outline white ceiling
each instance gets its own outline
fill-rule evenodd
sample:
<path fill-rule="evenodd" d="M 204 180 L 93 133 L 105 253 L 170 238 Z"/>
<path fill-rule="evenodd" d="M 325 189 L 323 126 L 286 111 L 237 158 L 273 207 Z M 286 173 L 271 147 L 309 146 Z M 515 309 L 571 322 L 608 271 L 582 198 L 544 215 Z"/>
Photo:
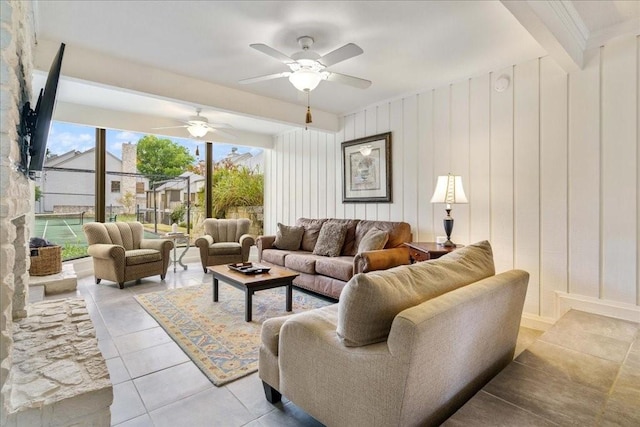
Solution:
<path fill-rule="evenodd" d="M 500 1 L 145 1 L 37 1 L 35 13 L 37 39 L 59 42 L 110 57 L 297 105 L 305 105 L 306 97 L 292 86 L 286 78 L 248 85 L 239 85 L 237 80 L 287 70 L 285 65 L 249 47 L 250 43 L 264 43 L 288 55 L 298 51 L 296 38 L 306 34 L 316 39 L 313 49 L 322 55 L 351 41 L 363 48 L 364 54 L 329 67 L 333 71 L 365 78 L 374 82 L 370 88 L 363 90 L 325 81 L 311 93 L 312 108 L 339 115 L 359 110 L 369 105 L 428 89 L 546 55 L 546 51 Z M 175 96 L 165 97 L 120 89 L 131 87 L 125 81 L 120 88 L 97 81 L 80 81 L 63 77 L 58 96 L 59 101 L 108 109 L 185 120 L 194 113 L 195 104 Z M 573 5 L 589 31 L 598 32 L 639 17 L 638 1 L 574 1 Z M 244 117 L 241 110 L 222 112 L 212 103 L 199 105 L 210 121 L 229 123 L 238 129 L 275 135 L 292 124 Z M 34 82 L 35 89 L 43 86 L 42 77 Z"/>

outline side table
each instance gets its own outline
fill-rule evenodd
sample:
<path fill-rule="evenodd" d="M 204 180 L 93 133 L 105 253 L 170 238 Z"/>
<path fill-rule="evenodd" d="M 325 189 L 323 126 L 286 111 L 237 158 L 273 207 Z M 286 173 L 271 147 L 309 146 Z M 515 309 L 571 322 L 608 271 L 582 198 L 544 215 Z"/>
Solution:
<path fill-rule="evenodd" d="M 411 263 L 435 259 L 464 246 L 462 245 L 457 245 L 454 247 L 446 247 L 435 242 L 412 242 L 403 244 L 408 247 L 410 256 Z"/>
<path fill-rule="evenodd" d="M 173 262 L 173 266 L 174 274 L 176 271 L 176 264 L 180 264 L 186 271 L 188 266 L 182 263 L 182 259 L 190 247 L 189 242 L 189 236 L 183 233 L 168 233 L 163 237 L 173 240 L 173 256 L 171 260 L 169 260 Z M 177 248 L 179 243 L 186 243 L 179 257 L 177 255 Z"/>

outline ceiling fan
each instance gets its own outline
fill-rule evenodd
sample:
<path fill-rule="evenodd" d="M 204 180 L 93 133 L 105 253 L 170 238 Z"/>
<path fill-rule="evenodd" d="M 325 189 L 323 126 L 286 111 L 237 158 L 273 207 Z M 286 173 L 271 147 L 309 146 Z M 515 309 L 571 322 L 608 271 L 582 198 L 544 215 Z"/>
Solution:
<path fill-rule="evenodd" d="M 197 107 L 195 116 L 191 116 L 188 121 L 183 121 L 186 125 L 152 128 L 156 129 L 186 128 L 190 135 L 197 138 L 203 137 L 209 132 L 213 132 L 230 139 L 235 139 L 235 136 L 219 129 L 220 128 L 231 128 L 231 125 L 220 123 L 210 124 L 207 118 L 200 115 L 202 109 Z"/>
<path fill-rule="evenodd" d="M 322 80 L 331 81 L 349 85 L 361 89 L 366 89 L 371 85 L 371 81 L 364 79 L 327 70 L 328 67 L 361 54 L 363 50 L 355 44 L 349 43 L 323 56 L 311 50 L 314 40 L 311 36 L 302 36 L 297 39 L 302 51 L 295 53 L 290 57 L 264 44 L 250 44 L 251 47 L 280 61 L 289 67 L 290 71 L 266 75 L 240 80 L 239 83 L 246 84 L 258 82 L 285 77 L 289 78 L 290 82 L 300 91 L 307 92 L 314 90 Z"/>

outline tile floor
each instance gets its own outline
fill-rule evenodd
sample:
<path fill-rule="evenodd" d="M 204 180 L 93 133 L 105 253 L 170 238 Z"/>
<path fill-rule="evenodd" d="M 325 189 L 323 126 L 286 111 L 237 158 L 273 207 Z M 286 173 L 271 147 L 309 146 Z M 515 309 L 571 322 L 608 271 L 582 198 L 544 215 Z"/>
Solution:
<path fill-rule="evenodd" d="M 520 425 L 530 425 L 640 426 L 640 324 L 584 312 L 571 310 L 558 320 L 555 325 L 536 340 L 445 423 L 448 426 Z"/>
<path fill-rule="evenodd" d="M 165 281 L 161 282 L 157 276 L 142 280 L 140 284 L 127 283 L 122 290 L 107 280 L 96 286 L 92 276 L 79 279 L 76 292 L 50 296 L 45 299 L 75 296 L 82 296 L 85 300 L 96 330 L 99 346 L 106 360 L 114 388 L 114 401 L 111 409 L 112 425 L 121 427 L 164 426 L 170 427 L 181 426 L 321 426 L 321 424 L 292 403 L 283 398 L 283 403 L 273 406 L 265 400 L 262 385 L 256 373 L 220 387 L 214 386 L 200 371 L 155 321 L 133 298 L 137 294 L 212 282 L 211 276 L 204 274 L 199 263 L 190 263 L 186 271 L 179 269 L 175 274 L 170 267 Z M 518 354 L 543 332 L 522 328 L 517 350 Z"/>

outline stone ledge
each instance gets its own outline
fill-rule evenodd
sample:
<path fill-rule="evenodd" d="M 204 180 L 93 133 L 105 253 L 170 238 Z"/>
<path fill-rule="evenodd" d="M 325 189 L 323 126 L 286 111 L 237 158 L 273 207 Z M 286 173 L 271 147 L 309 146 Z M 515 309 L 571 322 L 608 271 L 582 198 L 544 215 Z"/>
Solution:
<path fill-rule="evenodd" d="M 15 322 L 13 332 L 14 345 L 12 354 L 13 362 L 8 379 L 3 390 L 7 413 L 7 426 L 62 426 L 66 425 L 83 426 L 110 426 L 110 406 L 113 400 L 113 391 L 105 361 L 98 347 L 93 326 L 83 298 L 46 301 L 30 305 L 28 317 Z"/>
<path fill-rule="evenodd" d="M 45 295 L 50 295 L 77 290 L 77 276 L 75 272 L 73 264 L 63 264 L 61 272 L 56 274 L 44 276 L 30 276 L 29 281 L 29 286 L 45 286 Z"/>

